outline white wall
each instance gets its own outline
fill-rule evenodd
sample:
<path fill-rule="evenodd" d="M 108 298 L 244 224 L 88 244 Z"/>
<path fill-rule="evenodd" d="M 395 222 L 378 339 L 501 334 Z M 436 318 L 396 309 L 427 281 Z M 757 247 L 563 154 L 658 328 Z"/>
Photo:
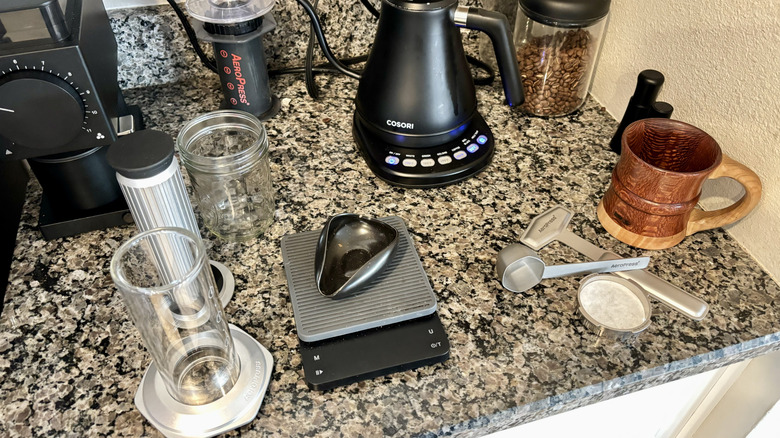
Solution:
<path fill-rule="evenodd" d="M 650 68 L 661 71 L 667 78 L 658 100 L 670 102 L 675 108 L 673 118 L 696 125 L 714 137 L 728 155 L 753 169 L 762 179 L 764 192 L 761 203 L 748 217 L 727 229 L 776 279 L 780 279 L 780 165 L 780 2 L 776 0 L 678 0 L 612 0 L 610 21 L 591 93 L 619 120 L 636 84 L 636 76 L 642 70 Z M 738 197 L 739 186 L 728 180 L 706 185 L 703 205 L 709 210 L 724 200 L 711 198 L 711 193 L 725 187 L 730 198 Z"/>

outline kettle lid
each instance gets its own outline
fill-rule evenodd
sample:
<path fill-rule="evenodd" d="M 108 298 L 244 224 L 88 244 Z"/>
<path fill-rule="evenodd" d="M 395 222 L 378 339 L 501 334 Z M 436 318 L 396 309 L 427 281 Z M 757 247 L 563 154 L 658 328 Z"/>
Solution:
<path fill-rule="evenodd" d="M 400 9 L 403 9 L 411 11 L 429 11 L 438 10 L 450 7 L 457 4 L 459 0 L 383 0 L 387 3 Z"/>
<path fill-rule="evenodd" d="M 609 12 L 611 0 L 519 0 L 518 3 L 523 12 L 530 18 L 538 22 L 545 24 L 564 27 L 575 26 L 579 27 L 589 25 L 605 17 Z"/>

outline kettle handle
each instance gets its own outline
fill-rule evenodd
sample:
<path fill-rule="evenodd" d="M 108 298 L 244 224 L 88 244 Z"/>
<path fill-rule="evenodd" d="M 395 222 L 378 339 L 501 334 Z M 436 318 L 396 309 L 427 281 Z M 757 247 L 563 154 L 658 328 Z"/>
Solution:
<path fill-rule="evenodd" d="M 524 94 L 518 64 L 515 57 L 515 47 L 509 29 L 508 21 L 505 15 L 494 11 L 464 6 L 458 6 L 453 17 L 453 21 L 457 26 L 482 31 L 488 35 L 493 45 L 507 101 L 510 106 L 520 106 L 524 101 Z"/>

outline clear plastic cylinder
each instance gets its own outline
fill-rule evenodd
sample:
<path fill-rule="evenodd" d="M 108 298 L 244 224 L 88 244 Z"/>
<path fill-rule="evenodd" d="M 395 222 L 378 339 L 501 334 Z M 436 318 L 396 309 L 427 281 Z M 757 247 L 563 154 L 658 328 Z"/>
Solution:
<path fill-rule="evenodd" d="M 270 170 L 269 147 L 265 129 L 257 117 L 243 111 L 229 110 L 220 110 L 201 115 L 188 123 L 179 133 L 176 142 L 182 162 L 187 170 L 197 198 L 199 210 L 206 227 L 219 238 L 232 241 L 245 241 L 255 238 L 266 230 L 273 220 L 274 208 L 274 194 Z"/>
<path fill-rule="evenodd" d="M 155 364 L 169 394 L 178 402 L 188 405 L 202 405 L 218 400 L 230 391 L 239 377 L 240 365 L 226 319 L 218 300 L 216 286 L 202 241 L 191 232 L 180 228 L 157 228 L 139 234 L 120 246 L 111 260 L 111 276 L 140 335 Z"/>
<path fill-rule="evenodd" d="M 522 0 L 518 9 L 514 35 L 518 62 L 525 94 L 525 101 L 521 108 L 529 114 L 540 116 L 561 116 L 574 112 L 584 104 L 589 91 L 600 49 L 607 19 L 606 15 L 596 20 L 591 20 L 581 23 L 566 21 L 555 21 L 554 17 L 544 22 L 535 20 L 524 8 Z"/>

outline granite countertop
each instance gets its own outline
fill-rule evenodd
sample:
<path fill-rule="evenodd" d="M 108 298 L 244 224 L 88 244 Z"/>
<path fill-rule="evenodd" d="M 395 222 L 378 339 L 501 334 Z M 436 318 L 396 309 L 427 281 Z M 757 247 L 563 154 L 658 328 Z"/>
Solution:
<path fill-rule="evenodd" d="M 324 97 L 319 101 L 310 100 L 299 77 L 274 78 L 272 87 L 282 100 L 282 112 L 267 124 L 276 197 L 275 221 L 263 236 L 247 244 L 223 243 L 204 232 L 210 257 L 227 265 L 236 276 L 237 290 L 227 309 L 230 321 L 256 338 L 272 352 L 275 363 L 270 387 L 257 418 L 230 436 L 343 434 L 349 436 L 480 435 L 746 359 L 780 348 L 780 288 L 724 230 L 700 232 L 669 251 L 643 251 L 628 247 L 606 234 L 596 218 L 596 205 L 607 186 L 617 156 L 607 150 L 616 122 L 593 101 L 571 116 L 556 119 L 528 118 L 503 106 L 500 86 L 478 87 L 479 107 L 495 134 L 497 147 L 493 163 L 478 176 L 448 187 L 425 190 L 398 189 L 374 177 L 356 151 L 350 132 L 356 83 L 344 78 L 319 78 Z M 20 229 L 0 326 L 0 435 L 160 436 L 132 404 L 134 395 L 150 359 L 109 277 L 109 260 L 118 245 L 136 232 L 131 225 L 45 242 L 36 228 L 40 188 L 32 181 Z M 328 216 L 348 211 L 372 217 L 396 215 L 405 220 L 439 303 L 438 312 L 451 343 L 451 357 L 446 362 L 321 392 L 308 389 L 304 382 L 298 342 L 279 244 L 285 234 L 321 228 Z M 596 338 L 576 315 L 577 278 L 550 279 L 523 295 L 503 290 L 493 271 L 497 252 L 517 240 L 531 218 L 556 204 L 575 211 L 571 229 L 593 243 L 626 256 L 652 255 L 651 271 L 710 303 L 711 311 L 703 321 L 695 322 L 656 304 L 651 327 L 631 343 Z M 168 85 L 127 90 L 127 100 L 143 107 L 149 127 L 175 135 L 186 120 L 217 106 L 219 96 L 217 78 L 208 77 Z M 584 261 L 582 255 L 554 243 L 540 252 L 547 264 Z"/>

